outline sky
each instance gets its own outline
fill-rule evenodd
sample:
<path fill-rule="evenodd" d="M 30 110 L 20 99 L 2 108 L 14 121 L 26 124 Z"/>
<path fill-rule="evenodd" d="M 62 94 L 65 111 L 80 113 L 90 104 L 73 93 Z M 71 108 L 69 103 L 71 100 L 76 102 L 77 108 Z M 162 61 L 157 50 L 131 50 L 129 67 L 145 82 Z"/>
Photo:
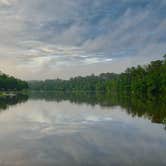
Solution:
<path fill-rule="evenodd" d="M 166 0 L 0 0 L 0 71 L 25 80 L 62 78 L 65 79 L 76 76 L 81 75 L 99 74 L 105 72 L 113 72 L 118 73 L 122 72 L 128 67 L 135 66 L 139 64 L 146 64 L 152 60 L 161 59 L 166 52 Z"/>

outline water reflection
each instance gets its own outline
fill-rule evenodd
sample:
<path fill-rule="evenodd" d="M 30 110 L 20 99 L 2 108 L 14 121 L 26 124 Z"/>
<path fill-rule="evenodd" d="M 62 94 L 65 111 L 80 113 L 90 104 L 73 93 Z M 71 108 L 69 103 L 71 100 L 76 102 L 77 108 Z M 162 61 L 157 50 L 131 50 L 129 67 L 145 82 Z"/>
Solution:
<path fill-rule="evenodd" d="M 55 92 L 57 93 L 51 92 L 46 92 L 48 93 L 42 92 L 32 92 L 28 95 L 33 99 L 43 99 L 47 101 L 54 101 L 58 102 L 66 100 L 68 100 L 73 103 L 80 104 L 84 103 L 89 104 L 94 106 L 94 105 L 98 104 L 103 107 L 107 107 L 120 106 L 125 109 L 126 112 L 127 110 L 127 113 L 132 115 L 133 117 L 137 116 L 138 117 L 144 117 L 148 118 L 153 122 L 157 123 L 161 123 L 165 122 L 166 116 L 166 99 L 162 98 L 138 98 L 134 96 L 127 96 L 112 94 L 114 95 L 109 94 L 99 93 L 73 93 Z"/>
<path fill-rule="evenodd" d="M 166 103 L 164 102 L 166 99 L 162 98 L 149 98 L 151 99 L 143 98 L 138 98 L 134 96 L 127 96 L 119 95 L 113 94 L 115 95 L 100 93 L 76 93 L 54 92 L 29 92 L 27 95 L 19 94 L 15 96 L 11 97 L 1 98 L 0 101 L 0 110 L 3 110 L 8 109 L 9 106 L 15 105 L 19 103 L 25 102 L 29 99 L 37 100 L 54 101 L 59 102 L 66 101 L 70 101 L 71 103 L 82 104 L 86 103 L 87 104 L 94 106 L 98 104 L 99 105 L 103 107 L 108 107 L 121 106 L 126 112 L 134 117 L 142 117 L 150 119 L 152 122 L 159 123 L 163 123 L 165 129 L 166 127 Z"/>
<path fill-rule="evenodd" d="M 128 166 L 133 165 L 137 166 L 152 165 L 166 165 L 166 160 L 165 156 L 166 152 L 166 133 L 163 129 L 163 125 L 156 123 L 150 123 L 156 119 L 160 122 L 162 118 L 161 115 L 165 116 L 164 111 L 161 111 L 158 106 L 156 111 L 159 111 L 159 116 L 155 115 L 153 111 L 151 111 L 155 104 L 151 107 L 151 102 L 147 101 L 142 105 L 135 99 L 130 99 L 120 96 L 114 96 L 114 97 L 102 94 L 77 94 L 51 93 L 37 93 L 31 92 L 27 101 L 8 108 L 0 113 L 0 165 L 5 166 L 34 166 L 38 165 L 43 166 L 66 166 L 70 165 L 75 166 L 93 166 L 124 165 Z M 156 116 L 160 118 L 152 118 Z"/>
<path fill-rule="evenodd" d="M 7 107 L 14 105 L 25 102 L 28 100 L 28 95 L 19 94 L 15 94 L 17 95 L 11 96 L 1 97 L 0 100 L 0 111 L 3 110 L 5 110 L 9 108 Z"/>

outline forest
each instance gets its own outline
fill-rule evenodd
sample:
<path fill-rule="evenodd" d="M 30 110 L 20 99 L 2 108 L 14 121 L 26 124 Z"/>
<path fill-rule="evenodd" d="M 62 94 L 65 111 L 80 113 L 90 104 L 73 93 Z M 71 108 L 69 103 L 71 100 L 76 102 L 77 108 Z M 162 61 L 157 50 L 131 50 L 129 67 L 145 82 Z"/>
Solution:
<path fill-rule="evenodd" d="M 9 76 L 0 72 L 0 91 L 21 91 L 19 90 L 27 89 L 28 87 L 28 83 L 25 81 L 23 81 L 19 79 L 17 79 L 11 76 Z"/>
<path fill-rule="evenodd" d="M 113 93 L 111 94 L 117 93 L 126 94 L 124 95 L 132 94 L 138 96 L 162 96 L 166 94 L 166 55 L 164 55 L 163 59 L 150 62 L 150 64 L 142 66 L 139 65 L 136 67 L 127 68 L 126 71 L 120 74 L 112 73 L 103 73 L 97 76 L 96 75 L 92 75 L 84 77 L 80 76 L 72 78 L 68 80 L 57 79 L 53 80 L 37 81 L 32 81 L 28 82 L 29 87 L 31 90 L 44 91 L 63 91 L 65 92 L 70 91 L 74 92 L 87 91 L 91 92 L 98 91 L 106 93 Z"/>

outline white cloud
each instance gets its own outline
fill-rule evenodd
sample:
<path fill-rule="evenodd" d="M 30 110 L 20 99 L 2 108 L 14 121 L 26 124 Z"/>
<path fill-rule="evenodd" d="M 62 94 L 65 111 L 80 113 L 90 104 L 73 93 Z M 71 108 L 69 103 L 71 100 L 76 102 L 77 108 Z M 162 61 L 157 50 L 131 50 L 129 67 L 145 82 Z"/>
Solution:
<path fill-rule="evenodd" d="M 9 6 L 10 5 L 16 2 L 18 0 L 0 0 L 0 4 Z"/>
<path fill-rule="evenodd" d="M 98 73 L 100 72 L 115 71 L 119 72 L 129 65 L 127 62 L 121 67 L 115 65 L 117 60 L 126 61 L 135 65 L 138 63 L 133 59 L 140 59 L 139 63 L 143 63 L 145 59 L 149 60 L 160 58 L 164 54 L 166 41 L 165 14 L 166 5 L 164 0 L 153 0 L 140 1 L 132 0 L 121 0 L 118 2 L 114 0 L 97 0 L 93 1 L 87 0 L 69 0 L 35 0 L 0 0 L 0 70 L 25 79 L 38 78 L 54 77 L 58 75 L 58 77 L 69 77 L 80 73 L 82 75 L 93 72 Z M 33 73 L 30 72 L 33 66 Z M 71 65 L 72 71 L 69 69 Z M 98 65 L 96 69 L 93 68 Z"/>

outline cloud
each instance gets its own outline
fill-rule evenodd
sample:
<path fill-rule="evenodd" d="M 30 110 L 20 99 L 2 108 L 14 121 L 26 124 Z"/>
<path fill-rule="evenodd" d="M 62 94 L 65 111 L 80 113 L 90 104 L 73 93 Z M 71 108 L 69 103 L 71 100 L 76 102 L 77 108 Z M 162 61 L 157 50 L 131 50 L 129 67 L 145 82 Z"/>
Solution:
<path fill-rule="evenodd" d="M 79 74 L 84 75 L 92 73 L 109 72 L 109 71 L 120 72 L 130 65 L 142 64 L 151 60 L 161 58 L 165 53 L 166 35 L 166 17 L 165 13 L 166 9 L 166 5 L 165 0 L 105 0 L 77 0 L 79 1 L 71 0 L 35 0 L 0 0 L 0 70 L 24 79 L 43 78 L 68 77 Z M 120 68 L 117 63 L 123 64 Z"/>
<path fill-rule="evenodd" d="M 0 0 L 0 4 L 3 5 L 9 6 L 16 2 L 18 0 Z"/>

